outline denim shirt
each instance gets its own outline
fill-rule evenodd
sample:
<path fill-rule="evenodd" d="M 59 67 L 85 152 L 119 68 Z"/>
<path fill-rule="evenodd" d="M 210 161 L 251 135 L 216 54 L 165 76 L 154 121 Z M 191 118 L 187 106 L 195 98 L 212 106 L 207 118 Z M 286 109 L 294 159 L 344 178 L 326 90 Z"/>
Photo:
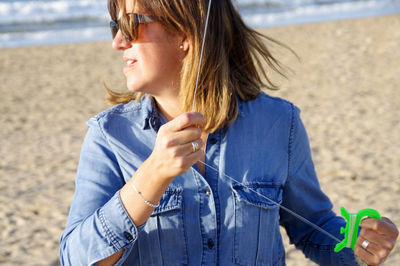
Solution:
<path fill-rule="evenodd" d="M 127 213 L 120 199 L 119 191 L 153 150 L 158 129 L 165 121 L 159 113 L 151 97 L 145 96 L 139 101 L 113 107 L 88 120 L 88 131 L 83 144 L 76 180 L 76 189 L 65 230 L 60 241 L 60 257 L 62 265 L 91 265 L 123 249 L 123 255 L 116 265 L 285 265 L 285 254 L 280 233 L 279 226 L 284 226 L 291 242 L 309 258 L 321 265 L 356 265 L 352 249 L 345 249 L 338 253 L 333 252 L 335 241 L 304 223 L 260 195 L 264 195 L 276 202 L 292 210 L 341 239 L 340 227 L 345 225 L 344 220 L 332 212 L 332 204 L 319 187 L 311 156 L 307 135 L 299 116 L 299 109 L 283 99 L 275 98 L 262 93 L 254 100 L 245 102 L 238 100 L 239 115 L 233 124 L 209 134 L 206 147 L 205 163 L 215 169 L 206 166 L 204 177 L 194 166 L 184 174 L 175 178 L 162 196 L 160 204 L 145 223 L 137 227 Z M 240 182 L 232 181 L 227 175 Z"/>

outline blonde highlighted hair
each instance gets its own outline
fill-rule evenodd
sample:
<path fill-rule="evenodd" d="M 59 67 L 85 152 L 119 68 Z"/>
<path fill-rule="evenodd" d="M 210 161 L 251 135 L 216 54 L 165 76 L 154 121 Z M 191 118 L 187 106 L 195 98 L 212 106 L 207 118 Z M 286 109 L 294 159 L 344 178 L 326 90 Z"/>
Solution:
<path fill-rule="evenodd" d="M 274 90 L 278 87 L 271 81 L 269 75 L 264 67 L 263 63 L 267 64 L 269 68 L 284 76 L 280 62 L 273 57 L 265 43 L 267 41 L 289 48 L 281 43 L 258 32 L 246 26 L 241 17 L 230 0 L 214 0 L 212 4 L 202 62 L 200 67 L 199 84 L 195 98 L 194 111 L 202 113 L 206 120 L 204 131 L 212 132 L 222 127 L 227 126 L 234 122 L 238 114 L 238 106 L 237 99 L 248 101 L 256 98 L 260 93 L 263 87 Z M 142 0 L 139 5 L 146 10 L 147 14 L 152 16 L 167 29 L 176 32 L 182 33 L 189 39 L 190 47 L 184 59 L 181 72 L 180 95 L 184 111 L 192 111 L 192 104 L 202 41 L 207 8 L 209 0 Z M 107 101 L 112 104 L 126 103 L 133 100 L 138 100 L 143 97 L 143 93 L 116 93 L 107 88 L 108 96 Z M 109 0 L 109 10 L 111 18 L 116 19 L 120 10 L 122 14 L 121 22 L 125 17 L 125 0 Z"/>

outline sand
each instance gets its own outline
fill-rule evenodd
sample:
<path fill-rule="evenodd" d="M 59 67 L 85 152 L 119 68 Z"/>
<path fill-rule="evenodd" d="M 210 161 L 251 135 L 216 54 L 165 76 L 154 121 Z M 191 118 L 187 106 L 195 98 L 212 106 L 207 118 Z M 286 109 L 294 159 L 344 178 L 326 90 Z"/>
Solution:
<path fill-rule="evenodd" d="M 341 205 L 353 212 L 366 207 L 375 208 L 400 226 L 400 95 L 399 91 L 400 81 L 400 15 L 263 29 L 262 31 L 292 47 L 300 57 L 301 61 L 283 50 L 277 50 L 277 56 L 296 73 L 289 73 L 289 80 L 277 79 L 282 89 L 270 94 L 288 99 L 301 108 L 303 120 L 308 131 L 316 167 L 322 188 L 334 202 L 336 212 Z M 58 241 L 65 224 L 74 189 L 75 174 L 81 146 L 86 129 L 85 122 L 92 116 L 108 107 L 104 102 L 105 93 L 102 83 L 103 79 L 113 88 L 124 88 L 121 53 L 111 50 L 110 42 L 90 43 L 22 48 L 0 49 L 0 185 L 0 265 L 58 265 Z M 313 265 L 303 255 L 287 244 L 287 265 Z M 399 244 L 384 265 L 400 265 L 400 249 Z"/>

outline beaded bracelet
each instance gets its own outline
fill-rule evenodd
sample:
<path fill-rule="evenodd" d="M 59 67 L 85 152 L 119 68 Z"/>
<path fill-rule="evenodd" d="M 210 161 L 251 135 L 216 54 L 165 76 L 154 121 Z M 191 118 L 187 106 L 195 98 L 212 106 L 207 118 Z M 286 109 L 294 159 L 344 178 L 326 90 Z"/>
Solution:
<path fill-rule="evenodd" d="M 138 190 L 134 184 L 132 183 L 134 182 L 130 182 L 130 183 L 132 187 L 135 191 L 142 199 L 146 204 L 154 208 L 156 208 L 160 205 L 159 203 L 155 205 L 156 204 L 153 204 L 145 199 L 144 198 L 141 192 L 139 191 Z"/>

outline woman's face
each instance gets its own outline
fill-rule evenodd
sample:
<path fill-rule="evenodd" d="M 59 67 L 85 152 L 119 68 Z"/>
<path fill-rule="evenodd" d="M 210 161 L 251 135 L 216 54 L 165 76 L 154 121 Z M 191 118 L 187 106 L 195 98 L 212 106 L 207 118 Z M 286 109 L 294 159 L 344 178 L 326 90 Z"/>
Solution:
<path fill-rule="evenodd" d="M 182 65 L 182 60 L 185 55 L 184 50 L 180 48 L 184 40 L 183 36 L 169 32 L 158 22 L 152 22 L 148 23 L 143 23 L 139 25 L 138 38 L 132 42 L 127 42 L 122 36 L 121 31 L 119 31 L 113 41 L 113 48 L 119 50 L 123 50 L 123 58 L 128 64 L 124 67 L 123 71 L 127 79 L 127 86 L 130 91 L 135 92 L 142 92 L 150 94 L 154 96 L 177 96 L 179 92 L 179 82 L 180 72 Z M 131 1 L 126 1 L 126 12 L 131 13 L 146 14 L 146 12 L 138 6 L 133 6 Z"/>

